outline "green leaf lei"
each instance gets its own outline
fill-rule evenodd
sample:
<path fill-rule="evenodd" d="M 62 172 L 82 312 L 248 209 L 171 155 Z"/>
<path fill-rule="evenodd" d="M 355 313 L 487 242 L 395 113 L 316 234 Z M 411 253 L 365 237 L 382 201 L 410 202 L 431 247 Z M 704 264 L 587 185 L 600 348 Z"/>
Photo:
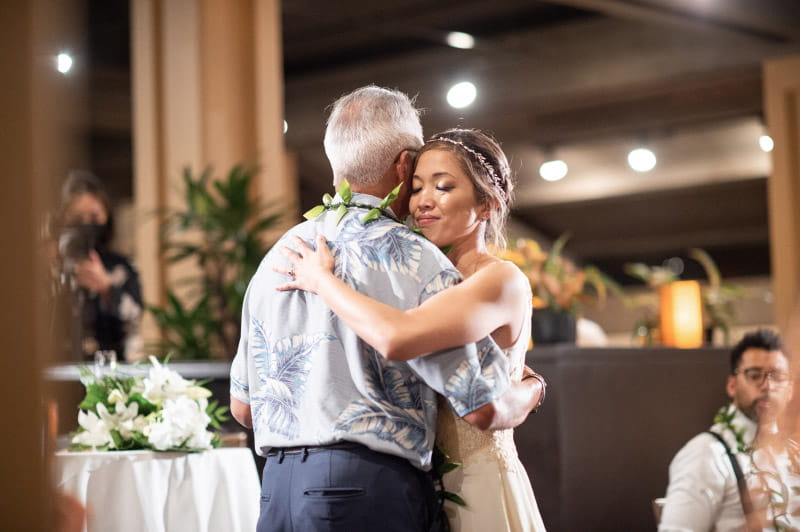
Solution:
<path fill-rule="evenodd" d="M 403 183 L 398 184 L 381 202 L 377 208 L 371 205 L 358 203 L 352 201 L 353 194 L 350 186 L 347 180 L 343 179 L 337 192 L 342 201 L 334 203 L 330 194 L 326 193 L 323 197 L 323 204 L 314 207 L 303 214 L 303 217 L 308 220 L 314 219 L 327 210 L 334 210 L 337 216 L 336 220 L 337 226 L 352 207 L 359 208 L 368 209 L 367 213 L 361 217 L 361 222 L 365 225 L 378 219 L 382 216 L 386 217 L 398 223 L 402 224 L 404 223 L 391 213 L 388 209 L 389 205 L 397 199 Z"/>
<path fill-rule="evenodd" d="M 744 442 L 744 435 L 746 431 L 744 427 L 738 427 L 732 423 L 737 410 L 729 405 L 725 405 L 717 412 L 713 420 L 713 424 L 720 424 L 734 435 L 737 445 L 737 452 L 742 453 L 747 453 L 751 451 L 752 447 Z"/>
<path fill-rule="evenodd" d="M 337 215 L 336 223 L 339 224 L 352 207 L 365 209 L 369 210 L 361 219 L 362 224 L 367 224 L 376 220 L 383 216 L 403 225 L 406 225 L 388 210 L 388 206 L 397 199 L 403 183 L 398 184 L 381 202 L 377 208 L 367 204 L 352 202 L 352 190 L 347 180 L 343 179 L 337 192 L 341 198 L 341 202 L 334 203 L 330 194 L 326 193 L 322 197 L 323 204 L 315 206 L 304 213 L 303 217 L 307 220 L 315 219 L 325 211 L 334 210 Z M 439 248 L 446 256 L 452 248 L 452 244 Z M 424 237 L 422 230 L 416 227 L 408 227 L 413 232 Z"/>

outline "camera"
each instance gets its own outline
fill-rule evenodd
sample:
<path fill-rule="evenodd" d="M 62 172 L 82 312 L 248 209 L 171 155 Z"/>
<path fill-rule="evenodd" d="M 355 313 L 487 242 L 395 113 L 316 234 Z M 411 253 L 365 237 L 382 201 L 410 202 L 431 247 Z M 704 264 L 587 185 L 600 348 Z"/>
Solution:
<path fill-rule="evenodd" d="M 69 274 L 73 271 L 75 263 L 88 258 L 90 250 L 95 249 L 98 238 L 98 231 L 97 226 L 90 224 L 79 224 L 66 227 L 61 231 L 58 241 L 58 252 L 63 264 L 63 270 Z"/>

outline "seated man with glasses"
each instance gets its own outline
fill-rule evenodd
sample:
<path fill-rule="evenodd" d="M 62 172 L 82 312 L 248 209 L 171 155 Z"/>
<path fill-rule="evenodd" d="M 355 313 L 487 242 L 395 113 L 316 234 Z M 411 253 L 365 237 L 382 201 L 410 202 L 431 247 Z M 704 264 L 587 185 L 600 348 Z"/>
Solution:
<path fill-rule="evenodd" d="M 690 531 L 694 532 L 711 531 L 794 530 L 800 527 L 800 457 L 797 444 L 782 435 L 780 423 L 793 392 L 789 360 L 782 349 L 779 337 L 771 331 L 759 330 L 744 336 L 731 352 L 731 373 L 728 377 L 726 391 L 733 401 L 718 412 L 710 430 L 694 437 L 676 454 L 669 468 L 669 483 L 658 532 Z"/>

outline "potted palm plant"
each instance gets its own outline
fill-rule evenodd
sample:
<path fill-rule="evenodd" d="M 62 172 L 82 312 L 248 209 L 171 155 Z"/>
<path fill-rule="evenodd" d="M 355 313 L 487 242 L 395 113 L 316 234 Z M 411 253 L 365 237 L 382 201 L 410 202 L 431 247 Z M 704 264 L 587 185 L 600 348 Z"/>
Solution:
<path fill-rule="evenodd" d="M 208 167 L 196 177 L 188 167 L 183 170 L 184 207 L 168 212 L 161 226 L 162 251 L 171 263 L 192 261 L 198 274 L 179 281 L 184 289 L 180 298 L 172 288 L 167 291 L 167 302 L 165 306 L 148 305 L 147 309 L 151 312 L 163 334 L 163 339 L 151 346 L 163 354 L 170 353 L 173 358 L 231 358 L 235 353 L 239 337 L 241 313 L 246 287 L 271 243 L 266 242 L 264 232 L 276 226 L 281 215 L 254 200 L 249 191 L 256 169 L 237 164 L 228 173 L 225 179 L 212 179 L 212 170 Z"/>
<path fill-rule="evenodd" d="M 715 262 L 707 252 L 700 248 L 691 248 L 689 252 L 690 257 L 700 263 L 704 270 L 709 284 L 702 287 L 701 292 L 705 320 L 706 342 L 713 343 L 714 331 L 718 329 L 722 333 L 724 345 L 729 345 L 730 329 L 734 323 L 736 316 L 734 302 L 744 296 L 744 289 L 740 286 L 729 283 L 723 283 L 720 272 Z"/>
<path fill-rule="evenodd" d="M 728 345 L 731 325 L 735 322 L 735 313 L 734 302 L 743 297 L 744 291 L 742 287 L 729 283 L 723 283 L 720 272 L 710 254 L 700 248 L 690 248 L 687 254 L 703 266 L 707 279 L 707 284 L 701 286 L 701 295 L 706 343 L 713 343 L 713 334 L 716 329 L 722 332 L 724 345 Z M 680 280 L 679 275 L 665 266 L 651 266 L 641 263 L 627 263 L 624 270 L 630 275 L 642 281 L 655 291 L 660 287 Z M 658 330 L 659 316 L 646 308 L 644 317 L 635 323 L 634 336 L 647 339 L 642 342 L 646 344 L 658 343 L 659 339 Z"/>

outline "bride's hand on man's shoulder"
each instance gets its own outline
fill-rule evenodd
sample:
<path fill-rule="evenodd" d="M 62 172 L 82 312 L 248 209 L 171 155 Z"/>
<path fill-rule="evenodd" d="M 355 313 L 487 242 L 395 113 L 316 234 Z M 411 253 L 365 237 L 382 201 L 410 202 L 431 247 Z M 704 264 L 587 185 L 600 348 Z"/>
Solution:
<path fill-rule="evenodd" d="M 273 266 L 273 270 L 288 276 L 290 280 L 286 283 L 275 288 L 281 291 L 298 289 L 318 294 L 319 283 L 327 275 L 333 275 L 335 261 L 324 236 L 320 235 L 316 236 L 316 249 L 311 248 L 304 240 L 295 235 L 291 238 L 294 249 L 286 246 L 281 246 L 279 250 L 289 262 L 289 266 Z"/>

